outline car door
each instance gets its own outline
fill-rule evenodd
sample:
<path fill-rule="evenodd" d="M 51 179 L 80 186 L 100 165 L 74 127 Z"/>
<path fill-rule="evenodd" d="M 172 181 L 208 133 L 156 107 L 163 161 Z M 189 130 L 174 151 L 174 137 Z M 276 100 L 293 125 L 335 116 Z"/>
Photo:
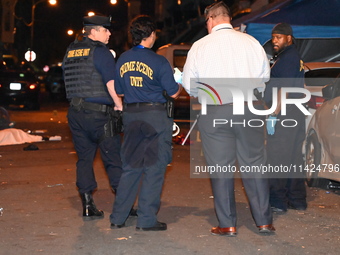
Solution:
<path fill-rule="evenodd" d="M 333 131 L 330 136 L 329 138 L 330 150 L 330 156 L 334 164 L 340 164 L 340 80 L 339 77 L 335 83 L 335 87 L 334 96 L 332 100 L 330 100 L 329 104 L 330 108 L 328 114 L 330 114 L 330 120 L 329 125 L 332 127 Z"/>

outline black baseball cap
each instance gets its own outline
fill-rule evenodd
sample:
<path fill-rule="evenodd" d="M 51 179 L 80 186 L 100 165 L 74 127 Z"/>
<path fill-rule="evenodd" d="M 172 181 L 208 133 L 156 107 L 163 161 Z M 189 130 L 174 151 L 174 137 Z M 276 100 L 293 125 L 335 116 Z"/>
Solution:
<path fill-rule="evenodd" d="M 291 26 L 287 23 L 278 23 L 277 26 L 276 24 L 272 30 L 272 34 L 278 34 L 289 35 L 293 36 L 293 31 Z"/>
<path fill-rule="evenodd" d="M 104 16 L 99 16 L 96 15 L 92 16 L 85 16 L 83 19 L 83 25 L 86 26 L 97 26 L 110 27 L 111 25 L 111 16 L 108 17 Z"/>

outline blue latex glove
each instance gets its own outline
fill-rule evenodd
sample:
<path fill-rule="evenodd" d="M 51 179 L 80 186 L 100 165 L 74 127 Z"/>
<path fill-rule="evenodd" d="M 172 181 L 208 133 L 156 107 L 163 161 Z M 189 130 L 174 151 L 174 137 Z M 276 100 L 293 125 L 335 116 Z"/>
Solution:
<path fill-rule="evenodd" d="M 277 117 L 272 116 L 268 116 L 266 125 L 267 129 L 267 133 L 270 135 L 273 135 L 275 132 L 275 126 L 277 121 L 278 121 Z"/>
<path fill-rule="evenodd" d="M 175 73 L 174 74 L 174 78 L 177 83 L 182 84 L 182 73 L 176 66 L 174 69 Z"/>

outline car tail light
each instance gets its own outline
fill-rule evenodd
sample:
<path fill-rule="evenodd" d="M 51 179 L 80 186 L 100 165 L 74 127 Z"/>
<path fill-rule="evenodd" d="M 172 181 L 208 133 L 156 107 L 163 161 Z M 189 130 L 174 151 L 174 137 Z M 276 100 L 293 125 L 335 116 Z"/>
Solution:
<path fill-rule="evenodd" d="M 316 109 L 322 105 L 325 99 L 323 97 L 315 96 L 311 96 L 311 98 L 308 103 L 308 108 Z"/>
<path fill-rule="evenodd" d="M 35 84 L 30 84 L 29 87 L 30 90 L 33 90 L 37 88 L 37 85 Z"/>

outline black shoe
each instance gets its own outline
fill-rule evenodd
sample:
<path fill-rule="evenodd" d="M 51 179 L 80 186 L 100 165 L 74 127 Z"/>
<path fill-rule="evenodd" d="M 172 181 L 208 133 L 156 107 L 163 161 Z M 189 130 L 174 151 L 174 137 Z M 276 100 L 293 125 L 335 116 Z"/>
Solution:
<path fill-rule="evenodd" d="M 110 228 L 112 229 L 116 229 L 126 227 L 125 223 L 118 225 L 120 224 L 117 224 L 111 223 Z"/>
<path fill-rule="evenodd" d="M 93 220 L 100 219 L 104 217 L 104 213 L 102 210 L 98 210 L 95 205 L 92 196 L 92 192 L 88 192 L 90 193 L 85 193 L 81 194 L 81 197 L 83 205 L 83 220 L 87 221 L 89 220 Z"/>
<path fill-rule="evenodd" d="M 152 227 L 146 227 L 148 228 L 142 227 L 136 227 L 136 230 L 147 231 L 162 231 L 167 230 L 167 224 L 165 223 L 160 222 L 156 221 L 158 222 Z"/>
<path fill-rule="evenodd" d="M 129 215 L 129 216 L 138 217 L 137 210 L 138 209 L 131 208 Z"/>
<path fill-rule="evenodd" d="M 276 207 L 271 207 L 272 211 L 273 212 L 277 214 L 285 214 L 287 211 L 287 209 L 284 209 Z"/>
<path fill-rule="evenodd" d="M 288 204 L 288 208 L 291 209 L 303 211 L 307 209 L 307 205 L 296 205 Z"/>

